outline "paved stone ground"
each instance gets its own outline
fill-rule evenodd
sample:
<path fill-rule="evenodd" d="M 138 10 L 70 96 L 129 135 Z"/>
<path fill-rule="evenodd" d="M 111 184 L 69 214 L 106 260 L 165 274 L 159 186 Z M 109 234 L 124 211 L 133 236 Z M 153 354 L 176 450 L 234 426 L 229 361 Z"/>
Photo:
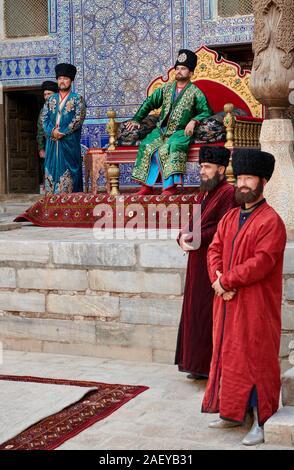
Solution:
<path fill-rule="evenodd" d="M 253 449 L 266 450 L 271 449 L 284 450 L 288 447 L 274 446 L 265 444 L 249 448 L 239 444 L 248 428 L 237 428 L 224 431 L 208 429 L 207 424 L 217 415 L 207 415 L 200 412 L 201 403 L 205 387 L 205 381 L 190 381 L 173 366 L 160 364 L 122 361 L 85 357 L 75 357 L 63 355 L 9 351 L 3 351 L 3 362 L 0 368 L 0 374 L 28 375 L 81 380 L 92 380 L 110 383 L 137 384 L 149 386 L 151 388 L 126 404 L 107 418 L 97 423 L 62 445 L 58 449 L 89 450 L 193 450 L 236 449 L 249 450 Z"/>

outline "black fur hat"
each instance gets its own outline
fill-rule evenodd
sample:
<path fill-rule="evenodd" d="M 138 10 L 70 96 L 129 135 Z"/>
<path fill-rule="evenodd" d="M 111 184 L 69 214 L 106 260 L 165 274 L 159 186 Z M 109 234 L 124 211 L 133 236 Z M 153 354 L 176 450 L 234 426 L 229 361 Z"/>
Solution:
<path fill-rule="evenodd" d="M 227 167 L 229 163 L 230 156 L 230 152 L 227 148 L 223 147 L 218 147 L 204 146 L 200 148 L 199 157 L 199 164 L 204 163 L 211 163 L 224 166 Z"/>
<path fill-rule="evenodd" d="M 275 165 L 275 159 L 273 155 L 267 152 L 255 149 L 241 149 L 233 151 L 232 160 L 233 172 L 235 177 L 241 174 L 258 176 L 264 178 L 268 181 L 271 177 L 273 173 Z"/>
<path fill-rule="evenodd" d="M 61 64 L 57 64 L 55 68 L 56 75 L 56 79 L 58 79 L 58 77 L 62 76 L 70 78 L 72 81 L 76 78 L 75 77 L 77 70 L 75 66 L 71 64 L 67 63 L 59 63 Z"/>
<path fill-rule="evenodd" d="M 197 63 L 197 55 L 193 51 L 186 49 L 180 49 L 178 53 L 178 57 L 174 67 L 175 69 L 177 65 L 182 65 L 187 67 L 192 73 L 196 67 Z"/>
<path fill-rule="evenodd" d="M 42 84 L 42 89 L 43 93 L 46 89 L 46 91 L 53 91 L 55 93 L 59 92 L 58 91 L 58 84 L 56 82 L 50 81 L 44 81 Z"/>

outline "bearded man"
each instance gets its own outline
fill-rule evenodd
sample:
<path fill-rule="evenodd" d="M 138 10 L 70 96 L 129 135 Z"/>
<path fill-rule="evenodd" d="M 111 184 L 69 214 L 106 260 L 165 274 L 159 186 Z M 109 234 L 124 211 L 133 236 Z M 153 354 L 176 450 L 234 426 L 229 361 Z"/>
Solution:
<path fill-rule="evenodd" d="M 186 162 L 189 145 L 192 141 L 195 128 L 201 120 L 210 116 L 211 112 L 204 94 L 190 81 L 197 64 L 197 57 L 194 52 L 186 49 L 181 49 L 175 64 L 175 81 L 164 85 L 153 92 L 151 96 L 146 99 L 135 115 L 132 121 L 128 122 L 126 127 L 129 131 L 140 127 L 140 123 L 152 110 L 161 109 L 158 125 L 140 144 L 132 176 L 136 180 L 143 184 L 138 194 L 144 195 L 152 194 L 154 184 L 161 175 L 163 190 L 162 194 L 169 195 L 175 194 L 177 185 L 182 184 L 182 178 L 186 170 Z"/>
<path fill-rule="evenodd" d="M 50 97 L 45 104 L 42 116 L 42 124 L 47 138 L 45 162 L 45 192 L 51 194 L 79 192 L 83 191 L 82 174 L 82 161 L 80 144 L 81 136 L 81 129 L 86 113 L 86 109 L 83 97 L 71 91 L 71 86 L 76 74 L 76 67 L 71 64 L 62 63 L 56 65 L 55 69 L 59 92 Z"/>
<path fill-rule="evenodd" d="M 210 423 L 210 427 L 223 429 L 242 425 L 249 410 L 253 410 L 253 426 L 242 442 L 245 446 L 264 442 L 263 424 L 277 411 L 279 405 L 280 379 L 279 353 L 281 329 L 282 276 L 283 258 L 286 240 L 286 230 L 282 220 L 272 207 L 268 205 L 263 195 L 264 187 L 274 171 L 275 158 L 269 153 L 252 149 L 242 149 L 233 153 L 233 169 L 237 182 L 236 199 L 243 207 L 229 211 L 219 223 L 217 231 L 208 251 L 208 271 L 215 294 L 213 313 L 213 353 L 209 378 L 202 406 L 202 412 L 215 413 L 219 412 L 220 418 Z"/>
<path fill-rule="evenodd" d="M 188 378 L 193 379 L 208 378 L 212 351 L 212 310 L 214 294 L 207 270 L 207 250 L 217 229 L 217 224 L 227 211 L 235 206 L 234 197 L 234 187 L 226 182 L 225 172 L 229 162 L 230 151 L 223 147 L 211 147 L 205 146 L 200 149 L 199 159 L 201 180 L 200 189 L 197 201 L 201 206 L 201 220 L 191 220 L 189 230 L 183 230 L 178 239 L 178 243 L 184 251 L 189 251 L 186 279 L 181 320 L 179 327 L 175 361 L 180 371 L 189 373 Z M 199 221 L 201 225 L 201 245 L 195 249 L 191 243 Z"/>

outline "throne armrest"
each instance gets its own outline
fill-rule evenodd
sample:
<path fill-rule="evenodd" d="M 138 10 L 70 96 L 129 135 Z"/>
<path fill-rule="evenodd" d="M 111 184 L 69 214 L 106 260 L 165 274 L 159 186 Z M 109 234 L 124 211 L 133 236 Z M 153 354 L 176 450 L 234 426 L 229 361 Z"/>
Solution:
<path fill-rule="evenodd" d="M 109 117 L 109 121 L 107 124 L 106 129 L 109 136 L 109 143 L 108 150 L 112 151 L 115 150 L 117 142 L 118 130 L 118 124 L 115 119 L 116 117 L 116 112 L 113 110 L 111 110 L 107 112 L 107 116 Z"/>
<path fill-rule="evenodd" d="M 233 112 L 234 107 L 230 102 L 224 106 L 225 116 L 223 122 L 226 129 L 226 141 L 225 146 L 229 148 L 236 147 L 259 147 L 260 145 L 259 140 L 262 122 L 263 122 L 263 119 L 250 116 L 235 116 Z"/>

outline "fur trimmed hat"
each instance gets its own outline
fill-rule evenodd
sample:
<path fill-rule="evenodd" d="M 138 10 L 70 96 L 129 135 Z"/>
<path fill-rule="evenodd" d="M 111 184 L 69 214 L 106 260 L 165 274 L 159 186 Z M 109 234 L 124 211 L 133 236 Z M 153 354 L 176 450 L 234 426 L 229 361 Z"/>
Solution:
<path fill-rule="evenodd" d="M 273 173 L 275 165 L 275 159 L 273 155 L 269 153 L 260 150 L 252 149 L 238 149 L 233 152 L 232 159 L 233 172 L 235 177 L 241 174 L 258 176 L 264 178 L 268 181 L 271 177 Z"/>
<path fill-rule="evenodd" d="M 56 82 L 50 81 L 44 81 L 42 84 L 42 91 L 54 91 L 52 92 L 57 93 L 58 91 L 58 84 Z"/>
<path fill-rule="evenodd" d="M 75 77 L 77 70 L 75 66 L 71 64 L 67 63 L 59 63 L 61 64 L 57 64 L 55 68 L 56 78 L 57 79 L 61 76 L 67 77 L 71 79 L 72 81 L 76 78 Z"/>
<path fill-rule="evenodd" d="M 224 166 L 227 167 L 229 163 L 230 156 L 230 152 L 227 148 L 223 147 L 218 147 L 204 146 L 200 148 L 199 157 L 199 164 L 204 163 L 211 163 Z"/>
<path fill-rule="evenodd" d="M 192 73 L 196 67 L 197 63 L 197 55 L 193 51 L 186 49 L 180 49 L 178 53 L 178 57 L 174 67 L 175 69 L 177 65 L 182 65 L 187 67 Z"/>

